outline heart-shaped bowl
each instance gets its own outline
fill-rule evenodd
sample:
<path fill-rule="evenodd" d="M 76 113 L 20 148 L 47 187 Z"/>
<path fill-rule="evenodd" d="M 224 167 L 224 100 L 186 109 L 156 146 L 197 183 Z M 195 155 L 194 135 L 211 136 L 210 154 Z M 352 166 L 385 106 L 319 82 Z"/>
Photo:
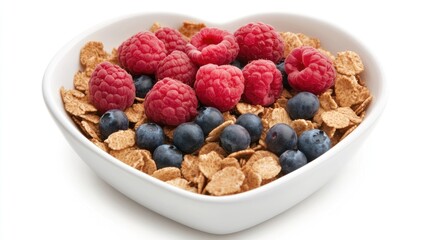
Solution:
<path fill-rule="evenodd" d="M 127 16 L 98 25 L 84 32 L 63 47 L 54 57 L 46 70 L 43 80 L 43 96 L 48 109 L 59 128 L 71 146 L 88 166 L 101 178 L 120 192 L 144 206 L 164 216 L 195 229 L 216 234 L 226 234 L 236 232 L 256 225 L 286 210 L 307 197 L 323 186 L 360 147 L 365 141 L 383 110 L 387 97 L 385 80 L 382 75 L 379 65 L 367 48 L 352 36 L 335 26 L 319 20 L 296 14 L 276 13 L 253 15 L 222 24 L 214 23 L 179 14 L 161 13 L 152 13 Z M 340 51 L 351 50 L 358 53 L 366 66 L 362 76 L 367 81 L 367 85 L 373 95 L 373 101 L 367 110 L 365 119 L 351 134 L 323 155 L 299 169 L 259 188 L 239 194 L 217 197 L 198 194 L 186 191 L 156 179 L 125 164 L 100 149 L 84 136 L 65 111 L 60 94 L 60 89 L 63 85 L 67 89 L 73 89 L 73 76 L 80 67 L 79 56 L 81 47 L 88 41 L 102 41 L 107 51 L 119 46 L 121 42 L 137 32 L 149 29 L 154 22 L 159 22 L 162 26 L 179 27 L 184 20 L 199 22 L 205 22 L 207 26 L 219 27 L 233 32 L 238 28 L 250 22 L 260 21 L 272 25 L 279 31 L 300 32 L 320 39 L 323 47 L 334 53 Z"/>

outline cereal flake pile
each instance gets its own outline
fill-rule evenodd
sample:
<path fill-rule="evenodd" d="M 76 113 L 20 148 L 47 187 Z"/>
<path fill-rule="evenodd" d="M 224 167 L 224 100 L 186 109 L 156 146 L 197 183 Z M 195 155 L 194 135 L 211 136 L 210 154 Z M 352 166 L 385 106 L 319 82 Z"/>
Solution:
<path fill-rule="evenodd" d="M 98 147 L 129 166 L 167 183 L 195 193 L 216 196 L 236 194 L 257 188 L 279 178 L 301 166 L 301 160 L 306 158 L 305 163 L 313 160 L 309 155 L 297 157 L 301 135 L 317 128 L 317 133 L 326 136 L 325 142 L 332 147 L 352 132 L 362 121 L 372 96 L 361 75 L 364 70 L 364 66 L 358 54 L 351 51 L 339 52 L 335 55 L 322 48 L 319 40 L 301 33 L 278 32 L 268 25 L 261 23 L 251 23 L 239 29 L 233 34 L 221 29 L 208 27 L 204 24 L 185 21 L 179 29 L 168 28 L 156 23 L 148 30 L 135 35 L 110 52 L 106 52 L 102 42 L 88 42 L 82 48 L 80 54 L 81 69 L 74 76 L 74 89 L 60 89 L 65 110 L 86 137 Z M 224 120 L 203 134 L 203 140 L 197 140 L 198 144 L 187 146 L 183 137 L 178 143 L 173 133 L 185 122 L 192 122 L 201 111 L 202 106 L 219 109 Z M 162 153 L 157 163 L 155 149 L 141 147 L 137 130 L 140 125 L 155 122 L 151 127 L 159 126 L 163 135 L 162 143 L 167 151 L 174 150 L 174 154 L 178 153 L 178 160 L 170 160 L 170 155 Z M 262 127 L 255 140 L 245 142 L 244 147 L 230 146 L 226 138 L 234 138 L 241 128 L 233 129 L 239 117 L 249 113 L 257 116 Z M 288 107 L 288 101 L 303 91 L 311 92 L 318 106 L 309 118 L 292 118 Z M 273 142 L 278 133 L 270 133 L 270 129 L 280 124 L 287 125 L 295 135 L 291 141 L 295 141 L 288 157 L 283 156 L 284 149 L 277 153 L 278 146 Z M 270 32 L 274 40 L 262 50 L 250 46 L 245 40 L 252 28 Z M 118 110 L 114 118 L 127 119 L 124 126 L 109 132 L 110 126 L 104 127 L 102 116 L 113 109 Z M 139 87 L 134 85 L 137 77 L 144 74 L 151 77 L 154 85 L 145 96 L 136 96 Z M 153 58 L 135 59 L 131 49 L 136 40 L 143 44 Z M 121 78 L 121 84 L 109 97 L 111 86 L 104 86 Z M 226 75 L 231 76 L 223 81 L 229 91 L 221 91 L 218 81 Z M 316 64 L 317 70 L 302 69 L 306 61 Z M 320 81 L 312 86 L 305 82 L 309 75 L 315 77 L 310 84 Z M 237 142 L 255 135 L 245 133 Z M 257 42 L 269 42 L 255 35 Z M 277 69 L 280 62 L 285 72 Z M 253 79 L 257 84 L 251 85 L 248 79 Z M 182 149 L 186 148 L 191 150 L 179 151 L 175 145 Z M 185 127 L 181 135 L 187 134 Z M 192 129 L 196 126 L 186 126 Z"/>

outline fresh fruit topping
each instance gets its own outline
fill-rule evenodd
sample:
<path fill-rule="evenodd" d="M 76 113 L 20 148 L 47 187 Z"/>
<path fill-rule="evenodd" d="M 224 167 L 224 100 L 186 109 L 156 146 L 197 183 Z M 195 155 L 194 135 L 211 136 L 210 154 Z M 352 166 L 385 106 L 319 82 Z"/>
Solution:
<path fill-rule="evenodd" d="M 244 90 L 244 78 L 241 70 L 231 65 L 222 65 L 220 66 L 212 64 L 206 64 L 208 65 L 201 66 L 197 72 L 194 87 L 197 97 L 203 105 L 217 108 L 219 111 L 223 112 L 231 110 L 239 101 Z"/>
<path fill-rule="evenodd" d="M 121 66 L 129 72 L 134 75 L 147 74 L 154 74 L 160 61 L 166 57 L 167 51 L 163 42 L 156 37 L 153 33 L 147 31 L 145 32 L 140 32 L 134 35 L 125 41 L 119 46 L 118 51 L 118 59 Z"/>
<path fill-rule="evenodd" d="M 270 25 L 259 22 L 254 23 L 249 23 L 239 28 L 234 34 L 236 38 L 240 50 L 237 58 L 244 62 L 249 62 L 253 60 L 264 59 L 270 60 L 276 63 L 280 61 L 283 57 L 284 49 L 284 44 L 283 40 L 278 32 Z"/>
<path fill-rule="evenodd" d="M 307 159 L 305 155 L 301 151 L 297 150 L 286 150 L 285 152 L 280 155 L 279 160 L 282 170 L 283 174 L 287 174 L 294 171 L 299 168 L 307 164 Z"/>
<path fill-rule="evenodd" d="M 156 164 L 158 170 L 159 169 L 167 167 L 175 167 L 180 168 L 183 160 L 183 154 L 173 145 L 167 144 L 163 144 L 156 148 L 154 152 L 153 153 L 153 158 Z"/>
<path fill-rule="evenodd" d="M 300 92 L 287 101 L 286 108 L 287 111 L 292 120 L 299 119 L 304 119 L 308 120 L 312 119 L 318 110 L 320 105 L 318 97 L 313 94 L 309 92 Z"/>
<path fill-rule="evenodd" d="M 282 80 L 283 86 L 284 88 L 290 90 L 291 88 L 288 82 L 288 76 L 285 70 L 285 62 L 286 61 L 282 60 L 277 64 L 276 63 L 276 67 L 280 72 L 282 76 Z"/>
<path fill-rule="evenodd" d="M 267 149 L 279 156 L 287 150 L 296 149 L 297 143 L 298 138 L 296 133 L 293 128 L 286 124 L 278 123 L 271 127 L 267 132 L 265 141 L 267 145 Z"/>
<path fill-rule="evenodd" d="M 195 76 L 198 69 L 197 67 L 184 52 L 178 51 L 174 51 L 167 56 L 167 57 L 160 61 L 157 71 L 157 79 L 163 79 L 167 77 L 175 79 L 180 81 L 191 86 L 193 86 L 195 80 Z"/>
<path fill-rule="evenodd" d="M 212 107 L 201 107 L 194 121 L 194 122 L 200 126 L 205 136 L 206 136 L 215 128 L 224 122 L 224 117 L 221 112 L 217 109 Z"/>
<path fill-rule="evenodd" d="M 190 86 L 179 81 L 169 78 L 165 78 L 165 79 L 158 81 L 148 93 L 145 99 L 144 104 L 145 112 L 148 118 L 155 123 L 173 126 L 177 126 L 182 123 L 192 120 L 197 114 L 198 101 L 196 97 L 195 92 Z"/>
<path fill-rule="evenodd" d="M 202 29 L 196 34 L 191 38 L 190 42 L 186 46 L 186 52 L 193 62 L 201 66 L 210 63 L 220 65 L 224 64 L 228 64 L 233 61 L 236 57 L 239 51 L 239 47 L 235 39 L 234 35 L 225 30 L 220 29 L 211 27 L 207 27 Z"/>
<path fill-rule="evenodd" d="M 120 130 L 127 130 L 129 126 L 129 121 L 127 117 L 123 111 L 117 109 L 113 109 L 104 113 L 101 117 L 99 123 L 99 128 L 101 137 L 103 140 L 108 138 L 109 135 Z"/>
<path fill-rule="evenodd" d="M 130 74 L 120 67 L 109 62 L 103 62 L 98 64 L 94 70 L 89 81 L 89 97 L 90 101 L 101 114 L 112 109 L 117 109 L 124 110 L 128 107 L 131 106 L 134 100 L 136 92 L 133 80 Z"/>
<path fill-rule="evenodd" d="M 143 98 L 145 98 L 146 95 L 153 86 L 154 85 L 154 81 L 153 78 L 147 75 L 141 75 L 133 77 L 133 78 L 136 91 L 136 97 Z"/>
<path fill-rule="evenodd" d="M 298 91 L 306 91 L 318 95 L 324 92 L 334 85 L 334 81 L 336 76 L 336 72 L 332 60 L 313 47 L 307 46 L 303 46 L 293 49 L 285 60 L 285 70 L 288 75 L 288 82 L 292 88 Z"/>
<path fill-rule="evenodd" d="M 228 153 L 236 152 L 242 150 L 243 150 L 249 147 L 251 139 L 249 133 L 245 128 L 240 125 L 234 124 L 227 126 L 222 132 L 220 136 L 220 144 L 224 150 Z"/>
<path fill-rule="evenodd" d="M 322 155 L 324 153 L 329 150 L 331 146 L 331 142 L 330 139 L 324 131 L 318 129 L 314 129 L 312 130 L 308 130 L 303 132 L 300 136 L 298 140 L 298 149 L 304 153 L 307 158 L 308 161 L 311 161 Z"/>
<path fill-rule="evenodd" d="M 236 124 L 243 126 L 249 133 L 250 134 L 251 142 L 252 143 L 259 141 L 260 138 L 263 130 L 263 126 L 260 117 L 254 114 L 250 113 L 246 113 L 239 116 L 236 122 Z"/>
<path fill-rule="evenodd" d="M 140 125 L 136 130 L 136 144 L 139 148 L 146 149 L 152 152 L 159 146 L 163 144 L 165 138 L 163 130 L 160 126 L 154 123 L 147 123 Z"/>
<path fill-rule="evenodd" d="M 203 144 L 205 139 L 204 134 L 201 128 L 198 124 L 191 122 L 186 122 L 188 123 L 183 123 L 178 126 L 175 130 L 173 134 L 173 144 L 180 150 L 184 153 L 192 153 L 199 149 Z"/>
<path fill-rule="evenodd" d="M 154 32 L 155 36 L 163 42 L 167 51 L 167 55 L 174 51 L 176 50 L 184 52 L 187 42 L 179 31 L 175 29 L 167 27 L 162 27 L 156 31 Z"/>
<path fill-rule="evenodd" d="M 276 67 L 276 66 L 272 61 L 260 59 L 261 60 L 255 60 L 249 63 L 243 68 L 242 72 L 245 79 L 245 83 L 244 96 L 245 101 L 254 105 L 259 105 L 266 106 L 270 105 L 279 98 L 283 89 L 282 78 L 280 71 Z"/>

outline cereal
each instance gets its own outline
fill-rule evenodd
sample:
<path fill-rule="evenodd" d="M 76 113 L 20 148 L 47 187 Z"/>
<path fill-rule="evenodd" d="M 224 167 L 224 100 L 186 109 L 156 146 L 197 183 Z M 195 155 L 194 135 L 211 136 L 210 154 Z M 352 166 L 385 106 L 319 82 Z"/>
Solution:
<path fill-rule="evenodd" d="M 195 34 L 201 30 L 203 28 L 207 26 L 203 23 L 195 23 L 188 21 L 184 21 L 182 26 L 179 28 L 179 32 L 181 33 L 188 38 L 190 38 Z"/>
<path fill-rule="evenodd" d="M 226 121 L 225 121 L 220 125 L 211 131 L 208 135 L 206 139 L 207 142 L 215 142 L 219 140 L 220 135 L 224 129 L 228 126 L 233 124 L 234 122 L 232 120 L 228 120 Z"/>
<path fill-rule="evenodd" d="M 218 142 L 208 142 L 201 147 L 199 151 L 199 155 L 206 154 L 212 151 L 214 151 L 218 154 L 223 157 L 227 155 L 224 149 L 220 146 Z"/>
<path fill-rule="evenodd" d="M 194 187 L 190 186 L 188 182 L 185 179 L 181 178 L 177 178 L 170 180 L 166 181 L 166 183 L 167 183 L 180 188 L 188 191 L 196 193 L 197 191 L 198 190 Z"/>
<path fill-rule="evenodd" d="M 260 105 L 252 105 L 247 103 L 241 102 L 239 102 L 236 106 L 237 111 L 241 114 L 251 113 L 256 115 L 260 115 L 264 111 L 264 107 L 263 107 Z"/>
<path fill-rule="evenodd" d="M 234 167 L 226 167 L 213 175 L 212 179 L 205 188 L 207 192 L 215 196 L 229 195 L 236 192 L 240 190 L 240 188 L 244 181 L 245 176 L 243 172 L 239 169 Z"/>
<path fill-rule="evenodd" d="M 344 128 L 348 126 L 349 126 L 350 122 L 349 118 L 343 114 L 337 111 L 333 110 L 325 112 L 322 114 L 322 118 L 324 122 L 328 126 L 336 128 Z"/>
<path fill-rule="evenodd" d="M 196 156 L 190 155 L 188 154 L 184 156 L 184 158 L 182 162 L 181 169 L 182 174 L 186 180 L 190 181 L 195 183 L 198 182 L 198 178 L 200 174 L 199 165 L 199 158 Z"/>
<path fill-rule="evenodd" d="M 334 66 L 336 67 L 337 72 L 342 74 L 349 75 L 355 75 L 360 73 L 364 70 L 364 66 L 358 54 L 354 52 L 350 51 L 345 51 L 343 52 L 339 52 L 334 62 Z"/>
<path fill-rule="evenodd" d="M 294 129 L 298 136 L 300 136 L 302 132 L 309 130 L 315 129 L 314 128 L 314 126 L 312 122 L 308 120 L 300 119 L 295 119 L 297 120 L 293 120 L 290 124 L 290 126 Z"/>
<path fill-rule="evenodd" d="M 310 37 L 302 33 L 296 33 L 297 37 L 299 38 L 302 43 L 302 45 L 306 46 L 310 46 L 317 49 L 318 48 L 320 47 L 320 40 L 316 38 Z"/>
<path fill-rule="evenodd" d="M 252 170 L 256 173 L 260 175 L 262 179 L 271 179 L 278 175 L 280 173 L 281 169 L 277 158 L 269 157 L 265 157 L 255 161 L 252 166 Z"/>
<path fill-rule="evenodd" d="M 125 149 L 125 148 L 133 146 L 135 143 L 135 133 L 133 130 L 129 129 L 127 130 L 120 130 L 116 132 L 111 134 L 104 142 L 107 143 L 109 148 L 113 150 L 118 150 Z"/>
<path fill-rule="evenodd" d="M 140 121 L 145 118 L 144 109 L 144 108 L 143 104 L 137 103 L 135 103 L 130 107 L 125 110 L 125 114 L 126 114 L 130 122 L 135 123 L 139 122 Z"/>
<path fill-rule="evenodd" d="M 181 176 L 181 172 L 179 168 L 175 167 L 164 167 L 153 172 L 152 175 L 154 177 L 162 181 L 167 181 L 182 177 Z"/>
<path fill-rule="evenodd" d="M 117 48 L 113 48 L 110 54 L 104 49 L 103 43 L 94 41 L 87 42 L 81 49 L 79 59 L 82 65 L 82 69 L 78 70 L 73 77 L 73 89 L 68 90 L 62 87 L 60 91 L 65 110 L 84 135 L 96 146 L 129 166 L 169 184 L 194 193 L 217 196 L 229 195 L 251 190 L 273 181 L 283 176 L 278 156 L 267 150 L 265 140 L 267 130 L 278 123 L 288 124 L 294 129 L 298 136 L 305 131 L 317 128 L 323 130 L 331 140 L 332 147 L 341 141 L 356 129 L 363 120 L 367 109 L 373 98 L 361 74 L 364 70 L 364 65 L 358 54 L 351 51 L 340 52 L 335 55 L 322 47 L 319 39 L 308 36 L 302 33 L 280 32 L 281 37 L 285 43 L 284 58 L 296 47 L 305 46 L 312 46 L 325 55 L 332 59 L 337 73 L 334 86 L 318 96 L 320 107 L 312 119 L 298 119 L 292 120 L 286 110 L 287 101 L 298 93 L 294 90 L 283 89 L 280 97 L 270 106 L 253 105 L 245 102 L 240 102 L 230 111 L 223 112 L 224 122 L 209 133 L 205 139 L 203 146 L 192 154 L 185 154 L 180 168 L 174 167 L 167 167 L 158 169 L 150 151 L 138 148 L 135 144 L 135 130 L 142 124 L 150 122 L 145 113 L 144 104 L 145 99 L 136 97 L 134 103 L 124 111 L 129 121 L 129 129 L 115 132 L 102 142 L 99 130 L 100 115 L 94 106 L 89 102 L 88 91 L 88 84 L 93 71 L 98 63 L 106 61 L 119 65 Z M 259 116 L 263 127 L 262 134 L 259 140 L 246 149 L 228 154 L 220 145 L 219 141 L 222 131 L 228 126 L 234 124 L 239 116 L 247 113 L 251 113 Z M 207 25 L 203 23 L 193 23 L 185 20 L 179 30 L 188 39 Z M 165 143 L 172 143 L 175 127 L 162 125 L 165 137 Z M 154 23 L 149 29 L 152 33 L 161 28 L 160 23 Z"/>
<path fill-rule="evenodd" d="M 111 151 L 110 154 L 128 165 L 137 169 L 141 171 L 145 165 L 144 158 L 140 151 L 136 149 L 131 148 L 128 148 L 124 149 L 115 151 Z"/>
<path fill-rule="evenodd" d="M 216 154 L 217 155 L 206 154 L 209 155 L 210 155 L 210 157 L 206 159 L 199 161 L 198 167 L 199 167 L 200 172 L 202 172 L 206 178 L 211 179 L 213 175 L 221 169 L 221 158 Z M 201 158 L 201 156 L 200 155 L 200 160 Z M 202 155 L 202 156 L 206 156 L 204 155 Z"/>
<path fill-rule="evenodd" d="M 284 56 L 286 56 L 295 48 L 299 47 L 303 45 L 302 41 L 300 39 L 297 34 L 290 32 L 280 32 L 280 36 L 281 36 L 284 42 L 284 47 L 285 45 L 284 52 Z"/>

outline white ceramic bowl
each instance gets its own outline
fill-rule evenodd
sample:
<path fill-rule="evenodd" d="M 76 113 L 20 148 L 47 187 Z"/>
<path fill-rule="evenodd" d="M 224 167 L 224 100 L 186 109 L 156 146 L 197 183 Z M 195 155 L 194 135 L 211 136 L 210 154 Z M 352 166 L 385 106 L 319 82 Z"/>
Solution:
<path fill-rule="evenodd" d="M 324 185 L 359 148 L 374 126 L 384 107 L 386 100 L 386 84 L 377 62 L 364 46 L 343 30 L 322 21 L 303 16 L 279 13 L 254 15 L 220 24 L 210 22 L 178 14 L 153 13 L 127 16 L 101 24 L 79 35 L 60 50 L 53 59 L 46 70 L 43 81 L 43 95 L 49 111 L 62 132 L 72 147 L 79 155 L 96 173 L 100 177 L 119 191 L 144 206 L 158 213 L 190 227 L 206 232 L 217 234 L 233 233 L 256 225 L 286 210 L 307 197 Z M 364 76 L 374 97 L 363 122 L 354 132 L 322 156 L 303 167 L 273 182 L 251 191 L 231 196 L 215 197 L 195 194 L 167 184 L 126 165 L 98 148 L 82 134 L 64 110 L 59 91 L 61 85 L 69 89 L 73 87 L 73 75 L 79 68 L 79 50 L 89 40 L 102 41 L 107 51 L 119 46 L 121 42 L 137 32 L 148 29 L 156 21 L 165 26 L 179 27 L 183 20 L 204 22 L 209 26 L 217 26 L 232 32 L 242 25 L 252 21 L 261 21 L 272 25 L 279 31 L 301 32 L 311 36 L 320 38 L 323 47 L 333 52 L 351 50 L 359 53 L 365 65 Z"/>

